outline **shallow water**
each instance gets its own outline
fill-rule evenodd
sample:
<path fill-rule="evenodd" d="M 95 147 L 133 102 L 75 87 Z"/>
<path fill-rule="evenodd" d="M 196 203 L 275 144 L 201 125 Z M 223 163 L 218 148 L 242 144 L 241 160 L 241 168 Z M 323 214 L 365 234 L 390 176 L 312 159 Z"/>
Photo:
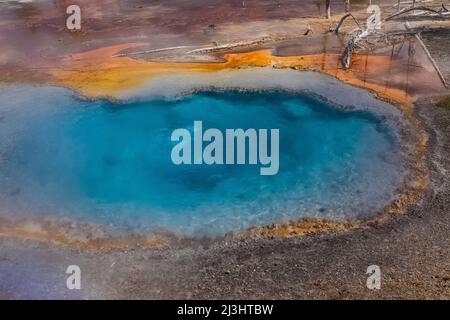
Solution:
<path fill-rule="evenodd" d="M 344 111 L 311 96 L 276 91 L 262 92 L 239 92 L 235 91 L 201 92 L 172 99 L 151 99 L 116 103 L 104 100 L 87 101 L 78 99 L 66 90 L 53 88 L 7 87 L 0 90 L 0 135 L 5 138 L 0 142 L 0 213 L 11 216 L 53 216 L 85 219 L 102 223 L 116 230 L 141 231 L 167 229 L 188 234 L 221 234 L 255 225 L 297 218 L 301 216 L 337 217 L 367 215 L 381 209 L 391 198 L 402 177 L 401 156 L 395 152 L 398 143 L 390 127 L 366 111 Z M 173 129 L 186 128 L 191 130 L 195 120 L 202 120 L 204 128 L 280 129 L 280 172 L 274 176 L 259 176 L 260 166 L 248 165 L 173 165 L 170 156 L 175 143 L 170 140 Z"/>

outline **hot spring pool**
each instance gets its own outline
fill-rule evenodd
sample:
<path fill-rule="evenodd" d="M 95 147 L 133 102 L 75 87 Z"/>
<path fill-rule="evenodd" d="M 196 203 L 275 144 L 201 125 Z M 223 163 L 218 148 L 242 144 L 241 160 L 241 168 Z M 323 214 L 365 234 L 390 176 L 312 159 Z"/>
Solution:
<path fill-rule="evenodd" d="M 79 100 L 69 90 L 46 87 L 5 87 L 0 90 L 0 214 L 15 217 L 36 217 L 47 216 L 89 220 L 118 230 L 135 231 L 172 230 L 188 234 L 204 235 L 219 234 L 244 229 L 251 226 L 307 216 L 320 217 L 342 217 L 368 215 L 384 207 L 391 199 L 403 176 L 402 160 L 397 151 L 398 138 L 392 128 L 369 112 L 339 109 L 310 95 L 271 91 L 259 92 L 205 91 L 170 99 L 152 99 L 114 103 L 106 100 Z M 280 129 L 280 167 L 277 176 L 260 176 L 258 165 L 205 165 L 175 166 L 171 160 L 171 151 L 175 143 L 171 141 L 171 132 L 178 128 L 191 129 L 195 120 L 202 120 L 205 127 L 222 129 L 231 128 Z"/>

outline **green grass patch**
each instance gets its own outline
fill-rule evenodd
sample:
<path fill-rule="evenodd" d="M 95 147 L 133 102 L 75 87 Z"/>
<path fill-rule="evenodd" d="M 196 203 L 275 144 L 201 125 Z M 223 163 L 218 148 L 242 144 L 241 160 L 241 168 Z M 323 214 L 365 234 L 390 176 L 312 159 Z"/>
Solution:
<path fill-rule="evenodd" d="M 450 97 L 448 97 L 438 103 L 438 106 L 443 108 L 450 109 Z"/>

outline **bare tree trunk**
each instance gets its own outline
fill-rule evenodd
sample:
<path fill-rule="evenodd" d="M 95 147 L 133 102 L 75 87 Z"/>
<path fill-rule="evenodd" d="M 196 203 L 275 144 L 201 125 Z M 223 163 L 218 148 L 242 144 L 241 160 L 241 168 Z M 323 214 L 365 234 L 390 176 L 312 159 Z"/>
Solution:
<path fill-rule="evenodd" d="M 330 19 L 331 17 L 331 0 L 326 0 L 326 13 L 327 19 Z"/>

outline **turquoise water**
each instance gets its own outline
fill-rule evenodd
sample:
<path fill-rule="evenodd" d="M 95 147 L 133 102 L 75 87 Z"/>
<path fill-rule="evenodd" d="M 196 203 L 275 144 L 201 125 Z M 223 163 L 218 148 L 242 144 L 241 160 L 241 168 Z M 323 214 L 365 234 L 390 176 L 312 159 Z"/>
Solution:
<path fill-rule="evenodd" d="M 175 99 L 120 102 L 102 100 L 90 101 L 77 99 L 66 90 L 51 88 L 5 88 L 0 90 L 0 135 L 0 206 L 2 214 L 21 216 L 53 216 L 85 219 L 101 223 L 118 230 L 141 231 L 166 229 L 191 234 L 219 234 L 252 226 L 307 216 L 335 217 L 368 215 L 383 207 L 391 198 L 402 177 L 401 158 L 395 151 L 397 142 L 392 130 L 379 119 L 367 112 L 341 110 L 311 96 L 278 92 L 200 92 Z M 260 176 L 260 166 L 248 165 L 173 165 L 170 156 L 175 142 L 171 142 L 171 132 L 179 127 L 191 129 L 195 120 L 202 120 L 204 128 L 280 129 L 280 169 L 276 176 Z"/>

